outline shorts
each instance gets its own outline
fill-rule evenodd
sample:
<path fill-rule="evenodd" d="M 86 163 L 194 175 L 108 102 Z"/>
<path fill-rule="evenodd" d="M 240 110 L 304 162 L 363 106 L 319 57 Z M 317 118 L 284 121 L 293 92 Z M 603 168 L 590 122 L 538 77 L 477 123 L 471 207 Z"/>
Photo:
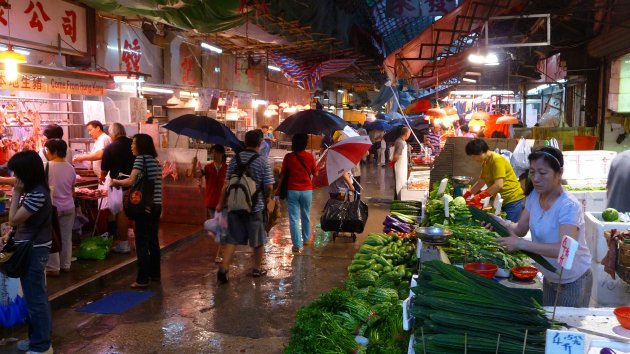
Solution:
<path fill-rule="evenodd" d="M 263 217 L 263 211 L 253 213 L 228 212 L 228 234 L 225 243 L 239 245 L 248 245 L 254 248 L 266 244 L 266 238 L 265 225 Z"/>

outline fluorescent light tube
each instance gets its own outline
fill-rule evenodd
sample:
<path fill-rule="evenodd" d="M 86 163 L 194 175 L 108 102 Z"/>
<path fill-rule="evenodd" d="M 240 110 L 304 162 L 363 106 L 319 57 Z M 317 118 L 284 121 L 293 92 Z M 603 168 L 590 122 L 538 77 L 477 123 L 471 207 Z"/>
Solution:
<path fill-rule="evenodd" d="M 218 47 L 208 44 L 204 42 L 202 42 L 201 45 L 201 47 L 220 54 L 222 53 L 222 49 Z"/>

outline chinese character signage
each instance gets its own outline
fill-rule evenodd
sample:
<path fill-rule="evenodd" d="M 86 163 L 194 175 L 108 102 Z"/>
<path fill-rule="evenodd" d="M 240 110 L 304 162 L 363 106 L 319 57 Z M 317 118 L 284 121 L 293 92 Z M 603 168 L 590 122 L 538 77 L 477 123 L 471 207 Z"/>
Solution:
<path fill-rule="evenodd" d="M 138 38 L 133 39 L 125 39 L 123 44 L 121 60 L 124 63 L 125 71 L 132 72 L 140 72 L 140 60 L 142 56 L 142 51 Z"/>
<path fill-rule="evenodd" d="M 567 331 L 547 330 L 546 339 L 545 354 L 585 354 L 585 336 L 583 333 L 572 331 Z"/>
<path fill-rule="evenodd" d="M 6 77 L 4 70 L 0 70 L 0 90 L 10 90 L 31 91 L 47 93 L 73 94 L 91 96 L 106 96 L 107 82 L 103 80 L 96 80 L 74 79 L 45 75 L 47 76 L 42 76 L 26 74 L 22 74 L 17 80 L 9 81 Z"/>
<path fill-rule="evenodd" d="M 386 9 L 386 15 L 389 17 L 409 17 L 432 16 L 442 16 L 452 10 L 456 7 L 456 0 L 387 0 Z"/>
<path fill-rule="evenodd" d="M 11 0 L 10 16 L 11 36 L 12 40 L 18 44 L 22 41 L 30 44 L 35 43 L 56 48 L 58 44 L 58 36 L 60 36 L 62 49 L 67 53 L 78 55 L 77 51 L 85 53 L 87 49 L 86 22 L 86 8 L 60 0 Z M 9 14 L 7 9 L 0 9 L 0 35 L 8 37 L 9 27 Z"/>

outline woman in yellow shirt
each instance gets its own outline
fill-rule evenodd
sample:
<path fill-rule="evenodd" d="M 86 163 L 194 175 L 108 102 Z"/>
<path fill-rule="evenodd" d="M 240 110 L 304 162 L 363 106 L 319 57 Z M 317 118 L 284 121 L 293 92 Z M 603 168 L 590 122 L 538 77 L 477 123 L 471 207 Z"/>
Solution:
<path fill-rule="evenodd" d="M 471 188 L 464 196 L 467 199 L 474 195 L 472 200 L 475 204 L 480 202 L 480 200 L 488 196 L 494 197 L 499 192 L 503 200 L 503 205 L 502 209 L 506 212 L 506 219 L 517 223 L 523 208 L 523 204 L 525 196 L 515 173 L 508 160 L 502 156 L 490 150 L 485 141 L 481 139 L 474 139 L 465 146 L 466 154 L 471 157 L 474 161 L 480 164 L 482 169 L 480 177 Z M 479 192 L 484 185 L 488 187 L 483 191 Z"/>

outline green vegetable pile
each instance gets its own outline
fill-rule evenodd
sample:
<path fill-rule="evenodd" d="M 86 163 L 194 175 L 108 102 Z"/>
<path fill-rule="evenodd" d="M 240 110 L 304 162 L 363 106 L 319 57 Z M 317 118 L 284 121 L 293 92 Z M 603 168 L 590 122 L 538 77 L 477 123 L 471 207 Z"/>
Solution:
<path fill-rule="evenodd" d="M 529 259 L 524 253 L 518 252 L 508 253 L 493 240 L 499 236 L 494 232 L 478 226 L 461 226 L 449 225 L 448 227 L 453 233 L 449 239 L 447 244 L 442 246 L 442 250 L 447 254 L 450 261 L 454 264 L 462 264 L 466 262 L 486 262 L 495 264 L 499 267 L 508 270 L 515 266 L 529 265 Z M 446 227 L 441 225 L 435 225 L 437 226 Z"/>
<path fill-rule="evenodd" d="M 470 212 L 463 197 L 452 198 L 450 195 L 446 194 L 449 201 L 449 217 L 445 218 L 444 207 L 444 200 L 443 195 L 441 195 L 435 199 L 429 199 L 427 203 L 425 214 L 425 218 L 423 222 L 423 226 L 431 226 L 435 224 L 450 225 L 450 224 L 463 225 L 471 225 L 472 221 Z"/>
<path fill-rule="evenodd" d="M 402 300 L 409 295 L 409 279 L 416 266 L 415 248 L 411 238 L 401 238 L 380 233 L 369 234 L 348 268 L 349 274 L 342 289 L 337 288 L 323 294 L 315 301 L 299 310 L 296 319 L 289 342 L 283 353 L 353 353 L 384 354 L 406 352 L 410 334 L 403 331 L 402 314 Z M 368 339 L 368 346 L 360 346 L 354 339 L 358 335 Z"/>
<path fill-rule="evenodd" d="M 511 353 L 544 354 L 545 331 L 553 326 L 544 311 L 534 299 L 526 296 L 518 290 L 506 287 L 494 281 L 438 261 L 423 262 L 419 285 L 411 289 L 415 294 L 410 311 L 415 318 L 415 334 L 416 342 L 414 348 L 416 353 L 437 354 L 488 353 Z M 527 344 L 523 352 L 523 343 Z"/>

